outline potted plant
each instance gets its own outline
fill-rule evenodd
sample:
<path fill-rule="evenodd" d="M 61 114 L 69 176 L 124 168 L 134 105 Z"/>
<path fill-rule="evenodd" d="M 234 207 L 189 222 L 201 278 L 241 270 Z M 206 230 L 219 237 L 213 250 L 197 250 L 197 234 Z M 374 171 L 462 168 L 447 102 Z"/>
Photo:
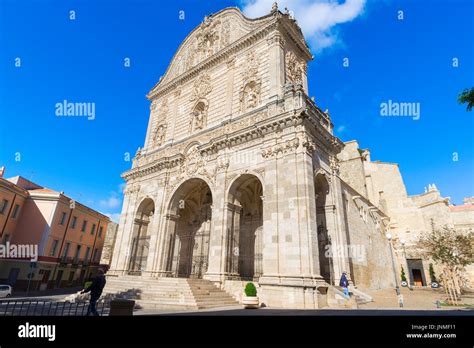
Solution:
<path fill-rule="evenodd" d="M 403 266 L 401 268 L 401 284 L 403 287 L 407 287 L 408 285 L 408 284 L 405 273 Z"/>
<path fill-rule="evenodd" d="M 431 282 L 431 288 L 435 289 L 439 287 L 439 283 L 438 283 L 435 275 L 434 268 L 432 263 L 430 263 L 429 266 L 429 271 Z"/>
<path fill-rule="evenodd" d="M 244 292 L 245 295 L 243 296 L 242 303 L 246 309 L 254 309 L 259 308 L 259 299 L 257 295 L 257 290 L 254 284 L 252 283 L 247 283 L 245 287 Z"/>

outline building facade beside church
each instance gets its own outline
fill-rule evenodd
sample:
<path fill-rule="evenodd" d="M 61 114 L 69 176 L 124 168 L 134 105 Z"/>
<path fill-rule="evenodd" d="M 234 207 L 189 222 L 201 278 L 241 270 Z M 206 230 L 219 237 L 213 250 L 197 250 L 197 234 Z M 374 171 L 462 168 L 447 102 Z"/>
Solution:
<path fill-rule="evenodd" d="M 164 75 L 147 96 L 151 103 L 149 123 L 143 148 L 138 150 L 131 169 L 123 174 L 126 184 L 124 201 L 109 274 L 115 276 L 203 278 L 237 296 L 249 280 L 257 284 L 260 301 L 269 306 L 296 308 L 319 308 L 330 286 L 336 284 L 345 270 L 354 285 L 361 288 L 378 288 L 393 287 L 395 281 L 390 246 L 385 236 L 391 227 L 384 196 L 367 189 L 366 177 L 373 167 L 363 169 L 367 162 L 351 160 L 358 148 L 344 143 L 333 134 L 333 126 L 329 113 L 321 110 L 308 96 L 307 65 L 313 58 L 296 21 L 274 7 L 267 16 L 249 20 L 236 8 L 228 8 L 205 18 L 180 45 Z"/>

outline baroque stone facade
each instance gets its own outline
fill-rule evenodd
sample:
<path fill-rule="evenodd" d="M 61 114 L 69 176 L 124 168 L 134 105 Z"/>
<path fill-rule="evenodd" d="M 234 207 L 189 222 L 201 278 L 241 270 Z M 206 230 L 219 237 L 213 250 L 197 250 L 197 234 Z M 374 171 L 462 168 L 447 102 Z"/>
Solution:
<path fill-rule="evenodd" d="M 393 286 L 389 245 L 384 236 L 389 222 L 385 213 L 341 178 L 338 156 L 345 145 L 333 134 L 333 126 L 328 112 L 323 112 L 308 96 L 306 65 L 313 58 L 295 20 L 274 8 L 268 16 L 248 20 L 237 8 L 227 8 L 206 18 L 180 45 L 164 76 L 147 96 L 151 102 L 149 123 L 144 148 L 137 152 L 131 169 L 123 174 L 126 184 L 123 207 L 110 271 L 111 275 L 138 274 L 144 277 L 186 277 L 207 279 L 234 294 L 240 294 L 246 281 L 253 281 L 258 285 L 260 300 L 269 306 L 296 308 L 316 308 L 321 306 L 330 285 L 337 284 L 342 272 L 347 270 L 353 284 L 364 288 Z M 347 248 L 353 244 L 361 247 L 353 258 Z"/>

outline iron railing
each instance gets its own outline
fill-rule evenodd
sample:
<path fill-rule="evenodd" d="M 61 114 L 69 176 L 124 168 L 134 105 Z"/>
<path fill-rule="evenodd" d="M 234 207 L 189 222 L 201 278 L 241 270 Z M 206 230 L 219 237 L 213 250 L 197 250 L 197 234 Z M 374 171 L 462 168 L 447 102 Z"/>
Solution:
<path fill-rule="evenodd" d="M 88 301 L 73 302 L 61 301 L 62 302 L 39 300 L 0 300 L 0 316 L 85 316 L 89 305 Z M 108 315 L 110 309 L 110 305 L 104 301 L 97 302 L 96 308 L 99 315 Z"/>

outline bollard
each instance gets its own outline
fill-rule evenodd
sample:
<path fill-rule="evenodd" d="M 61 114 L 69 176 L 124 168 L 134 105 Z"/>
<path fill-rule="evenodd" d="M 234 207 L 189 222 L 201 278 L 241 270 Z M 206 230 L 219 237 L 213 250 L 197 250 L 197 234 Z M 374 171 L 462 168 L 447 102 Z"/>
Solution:
<path fill-rule="evenodd" d="M 122 299 L 115 299 L 110 302 L 110 311 L 109 316 L 132 316 L 135 303 L 135 301 L 134 300 Z"/>

